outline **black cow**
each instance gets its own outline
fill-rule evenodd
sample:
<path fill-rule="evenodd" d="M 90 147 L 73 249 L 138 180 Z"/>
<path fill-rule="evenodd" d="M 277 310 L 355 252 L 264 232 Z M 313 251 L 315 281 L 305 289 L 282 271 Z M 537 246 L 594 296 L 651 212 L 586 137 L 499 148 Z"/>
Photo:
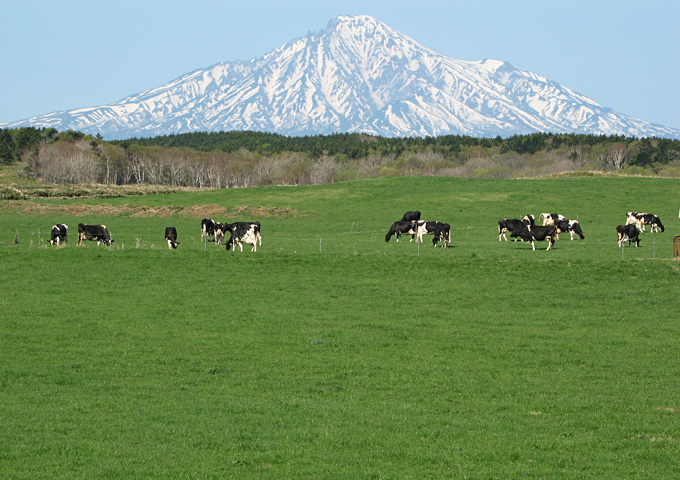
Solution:
<path fill-rule="evenodd" d="M 103 243 L 110 247 L 114 240 L 113 240 L 105 225 L 89 225 L 81 223 L 78 226 L 78 235 L 77 246 L 81 246 L 83 238 L 84 239 L 92 241 L 97 241 L 97 245 Z"/>
<path fill-rule="evenodd" d="M 67 243 L 68 238 L 68 226 L 64 224 L 55 224 L 51 229 L 51 237 L 50 242 L 49 240 L 50 245 L 57 245 L 61 242 Z"/>
<path fill-rule="evenodd" d="M 638 247 L 640 242 L 639 235 L 640 232 L 636 226 L 632 224 L 626 224 L 617 226 L 618 242 L 618 246 L 621 248 L 624 242 L 628 240 L 628 244 L 630 247 L 631 242 L 635 242 L 635 246 Z"/>
<path fill-rule="evenodd" d="M 502 241 L 502 238 L 508 241 L 506 234 L 508 232 L 512 233 L 517 230 L 532 224 L 528 223 L 530 220 L 521 219 L 523 220 L 515 219 L 502 219 L 498 221 L 499 241 Z"/>
<path fill-rule="evenodd" d="M 385 236 L 385 242 L 389 242 L 392 236 L 396 234 L 396 241 L 400 242 L 400 236 L 408 234 L 412 235 L 411 241 L 413 241 L 413 236 L 417 235 L 417 230 L 418 226 L 416 221 L 399 221 L 393 223 L 390 228 L 388 232 Z"/>
<path fill-rule="evenodd" d="M 548 241 L 548 246 L 546 250 L 547 252 L 554 245 L 557 234 L 557 227 L 554 225 L 534 226 L 524 225 L 511 233 L 511 237 L 516 237 L 520 238 L 524 241 L 532 243 L 532 250 L 535 250 L 535 241 Z"/>
<path fill-rule="evenodd" d="M 400 221 L 416 221 L 420 220 L 421 215 L 421 211 L 407 211 L 409 212 L 405 212 L 405 213 Z"/>
<path fill-rule="evenodd" d="M 179 246 L 179 242 L 177 242 L 177 231 L 175 227 L 170 226 L 165 228 L 165 239 L 168 243 L 169 250 L 170 249 L 175 249 Z"/>
<path fill-rule="evenodd" d="M 226 249 L 235 251 L 237 244 L 240 248 L 240 251 L 243 251 L 243 242 L 252 245 L 251 252 L 257 252 L 258 241 L 261 246 L 260 222 L 236 222 L 231 224 L 226 224 L 231 233 L 231 237 L 226 244 Z"/>
<path fill-rule="evenodd" d="M 201 223 L 201 241 L 214 241 L 215 228 L 215 224 L 214 220 L 210 219 L 204 218 Z"/>

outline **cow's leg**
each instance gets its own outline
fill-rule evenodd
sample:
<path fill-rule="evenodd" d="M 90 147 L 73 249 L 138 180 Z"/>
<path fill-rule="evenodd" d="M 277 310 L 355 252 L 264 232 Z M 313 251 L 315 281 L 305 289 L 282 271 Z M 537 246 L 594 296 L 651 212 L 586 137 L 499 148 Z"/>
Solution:
<path fill-rule="evenodd" d="M 535 251 L 535 244 L 533 239 L 531 240 L 532 250 Z"/>

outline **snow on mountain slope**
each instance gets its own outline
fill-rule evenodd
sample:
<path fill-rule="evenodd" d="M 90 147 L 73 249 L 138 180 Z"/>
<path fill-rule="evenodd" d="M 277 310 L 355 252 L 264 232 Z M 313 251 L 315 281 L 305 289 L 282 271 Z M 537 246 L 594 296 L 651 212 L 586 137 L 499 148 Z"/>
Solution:
<path fill-rule="evenodd" d="M 310 135 L 343 132 L 364 132 L 384 136 L 434 136 L 453 134 L 493 137 L 544 131 L 680 138 L 680 131 L 619 114 L 561 85 L 534 73 L 518 69 L 507 63 L 495 60 L 463 61 L 437 54 L 369 16 L 345 16 L 332 19 L 324 30 L 293 40 L 265 55 L 246 62 L 238 61 L 221 63 L 186 74 L 163 86 L 125 98 L 111 105 L 51 113 L 0 127 L 32 126 L 79 130 L 88 133 L 100 133 L 107 139 L 158 135 L 196 131 L 253 130 L 280 133 L 286 135 Z"/>

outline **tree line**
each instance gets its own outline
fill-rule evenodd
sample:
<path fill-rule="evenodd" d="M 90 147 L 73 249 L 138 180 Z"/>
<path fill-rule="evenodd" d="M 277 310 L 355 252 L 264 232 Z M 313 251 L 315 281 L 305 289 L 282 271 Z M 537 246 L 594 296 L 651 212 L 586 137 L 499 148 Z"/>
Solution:
<path fill-rule="evenodd" d="M 24 162 L 24 175 L 50 183 L 96 183 L 122 185 L 137 184 L 221 188 L 272 185 L 297 185 L 330 183 L 338 181 L 378 176 L 419 175 L 455 176 L 477 178 L 510 178 L 540 176 L 579 171 L 617 172 L 625 174 L 680 177 L 680 140 L 598 135 L 537 133 L 507 137 L 483 138 L 453 135 L 435 137 L 391 138 L 356 133 L 294 137 L 262 132 L 201 132 L 112 141 L 80 132 L 24 127 L 0 130 L 0 163 Z"/>

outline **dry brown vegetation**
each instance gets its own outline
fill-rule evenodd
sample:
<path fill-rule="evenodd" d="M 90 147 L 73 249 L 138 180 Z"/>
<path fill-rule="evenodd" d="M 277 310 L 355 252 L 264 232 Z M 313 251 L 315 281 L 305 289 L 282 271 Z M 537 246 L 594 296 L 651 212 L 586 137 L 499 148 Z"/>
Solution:
<path fill-rule="evenodd" d="M 188 218 L 237 217 L 250 216 L 260 218 L 291 218 L 314 215 L 314 211 L 302 211 L 289 207 L 281 207 L 254 205 L 243 205 L 231 207 L 226 207 L 214 204 L 184 206 L 174 205 L 154 207 L 140 205 L 126 204 L 115 206 L 109 204 L 87 205 L 78 203 L 69 205 L 41 204 L 31 201 L 1 201 L 0 210 L 7 212 L 14 212 L 24 215 L 39 215 L 106 216 L 153 217 L 163 218 L 175 215 Z"/>

